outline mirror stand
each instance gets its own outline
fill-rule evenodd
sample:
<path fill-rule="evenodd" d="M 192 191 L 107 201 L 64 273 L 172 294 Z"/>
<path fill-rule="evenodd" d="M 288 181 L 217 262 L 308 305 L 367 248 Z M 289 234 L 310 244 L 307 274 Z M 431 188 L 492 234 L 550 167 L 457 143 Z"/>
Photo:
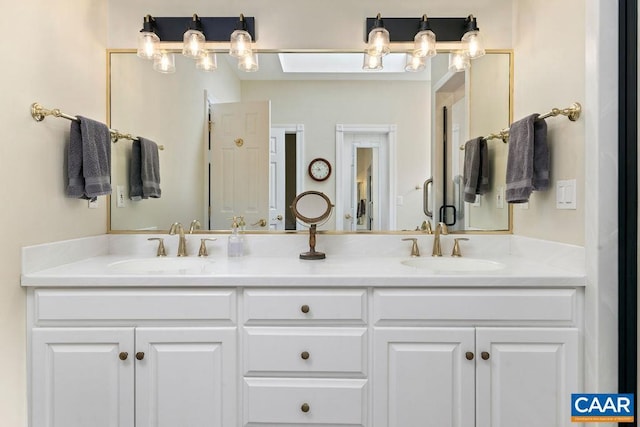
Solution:
<path fill-rule="evenodd" d="M 325 259 L 326 257 L 325 253 L 321 252 L 317 252 L 315 249 L 316 241 L 316 224 L 311 224 L 309 228 L 309 244 L 310 248 L 308 252 L 304 252 L 299 255 L 300 259 L 309 260 L 314 260 Z"/>

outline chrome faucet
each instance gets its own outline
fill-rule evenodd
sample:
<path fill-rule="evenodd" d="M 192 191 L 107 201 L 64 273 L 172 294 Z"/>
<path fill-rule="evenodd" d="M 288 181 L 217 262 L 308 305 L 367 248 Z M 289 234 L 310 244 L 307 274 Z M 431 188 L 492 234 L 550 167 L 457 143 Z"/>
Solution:
<path fill-rule="evenodd" d="M 440 222 L 435 226 L 434 235 L 434 239 L 432 253 L 432 257 L 438 257 L 442 256 L 440 237 L 441 234 L 446 235 L 448 234 L 448 229 L 445 223 Z"/>
<path fill-rule="evenodd" d="M 177 256 L 182 257 L 187 256 L 186 245 L 186 239 L 184 233 L 184 229 L 182 224 L 178 222 L 172 224 L 169 233 L 171 235 L 175 235 L 177 231 L 179 234 L 179 242 Z"/>

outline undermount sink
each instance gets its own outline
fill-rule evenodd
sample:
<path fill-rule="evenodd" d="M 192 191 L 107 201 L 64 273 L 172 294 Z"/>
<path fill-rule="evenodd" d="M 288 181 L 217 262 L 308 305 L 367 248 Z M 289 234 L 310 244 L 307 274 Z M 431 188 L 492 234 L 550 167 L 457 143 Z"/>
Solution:
<path fill-rule="evenodd" d="M 414 258 L 402 261 L 400 262 L 406 266 L 443 273 L 460 273 L 479 272 L 496 271 L 504 268 L 505 264 L 495 261 L 482 259 L 468 258 L 457 258 L 425 257 L 423 258 Z"/>
<path fill-rule="evenodd" d="M 109 271 L 116 274 L 138 274 L 161 275 L 174 274 L 178 275 L 195 274 L 211 274 L 213 270 L 214 261 L 204 258 L 166 257 L 157 257 L 153 258 L 131 259 L 114 262 L 108 265 Z"/>

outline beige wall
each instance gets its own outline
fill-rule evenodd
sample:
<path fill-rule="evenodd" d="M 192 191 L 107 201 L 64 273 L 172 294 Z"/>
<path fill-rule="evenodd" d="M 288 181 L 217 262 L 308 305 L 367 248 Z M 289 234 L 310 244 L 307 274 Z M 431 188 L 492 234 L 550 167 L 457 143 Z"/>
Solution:
<path fill-rule="evenodd" d="M 64 154 L 68 137 L 69 121 L 50 117 L 41 123 L 34 122 L 29 113 L 30 104 L 37 101 L 49 108 L 59 107 L 66 113 L 83 115 L 105 121 L 105 51 L 107 35 L 106 0 L 79 2 L 75 0 L 48 1 L 34 0 L 26 2 L 4 2 L 0 23 L 4 35 L 2 75 L 0 79 L 0 119 L 3 125 L 3 142 L 0 146 L 0 181 L 4 183 L 0 188 L 2 235 L 0 250 L 0 339 L 3 349 L 0 353 L 0 425 L 10 427 L 26 425 L 26 373 L 25 292 L 20 286 L 20 248 L 26 245 L 104 233 L 106 229 L 105 197 L 99 199 L 100 209 L 88 209 L 87 202 L 64 197 Z"/>
<path fill-rule="evenodd" d="M 514 121 L 534 112 L 543 113 L 554 107 L 565 108 L 576 100 L 588 109 L 590 105 L 584 105 L 585 95 L 585 6 L 583 0 L 570 0 L 559 2 L 541 2 L 537 0 L 517 0 L 514 9 L 514 39 L 515 61 Z M 584 188 L 585 169 L 584 171 L 585 116 L 574 124 L 563 117 L 548 118 L 548 137 L 551 153 L 551 177 L 552 187 L 549 191 L 532 193 L 528 210 L 514 206 L 514 234 L 580 245 L 584 244 L 585 193 Z M 577 210 L 557 210 L 555 184 L 556 180 L 577 179 Z"/>

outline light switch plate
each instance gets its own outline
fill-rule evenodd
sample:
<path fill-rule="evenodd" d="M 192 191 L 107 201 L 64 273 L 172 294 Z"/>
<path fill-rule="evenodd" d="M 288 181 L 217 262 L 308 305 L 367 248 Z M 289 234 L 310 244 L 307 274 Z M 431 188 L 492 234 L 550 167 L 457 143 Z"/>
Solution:
<path fill-rule="evenodd" d="M 558 180 L 556 183 L 556 208 L 566 210 L 573 210 L 577 209 L 576 192 L 576 182 L 575 178 L 570 180 Z"/>
<path fill-rule="evenodd" d="M 505 188 L 503 187 L 499 187 L 497 188 L 496 201 L 496 208 L 499 209 L 504 209 Z"/>
<path fill-rule="evenodd" d="M 116 198 L 117 196 L 116 205 L 119 208 L 124 208 L 126 204 L 125 201 L 125 186 L 123 185 L 117 185 L 116 190 Z"/>
<path fill-rule="evenodd" d="M 88 200 L 88 208 L 91 209 L 97 209 L 99 206 L 98 202 L 98 198 L 96 198 L 96 199 L 92 201 L 93 200 Z"/>

